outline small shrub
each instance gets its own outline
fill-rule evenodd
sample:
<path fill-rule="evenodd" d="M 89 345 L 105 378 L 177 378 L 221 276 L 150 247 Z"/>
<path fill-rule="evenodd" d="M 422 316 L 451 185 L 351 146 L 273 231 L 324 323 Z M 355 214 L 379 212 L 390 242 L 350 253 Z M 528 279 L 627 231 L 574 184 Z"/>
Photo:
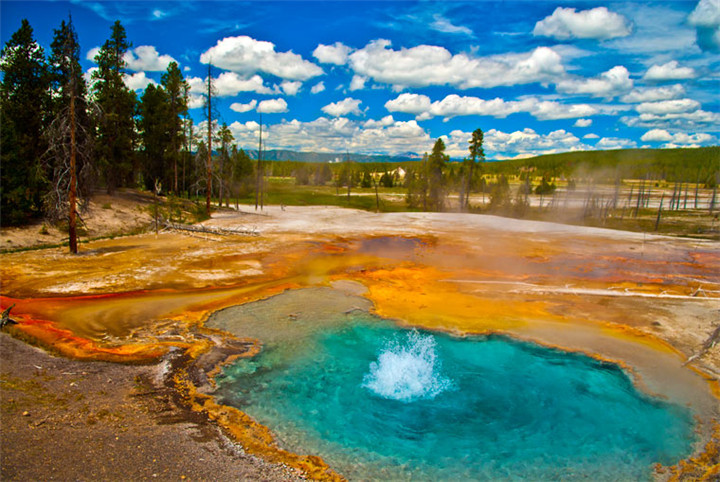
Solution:
<path fill-rule="evenodd" d="M 195 203 L 191 214 L 193 215 L 195 223 L 200 222 L 206 220 L 210 218 L 207 213 L 205 205 L 199 203 Z"/>

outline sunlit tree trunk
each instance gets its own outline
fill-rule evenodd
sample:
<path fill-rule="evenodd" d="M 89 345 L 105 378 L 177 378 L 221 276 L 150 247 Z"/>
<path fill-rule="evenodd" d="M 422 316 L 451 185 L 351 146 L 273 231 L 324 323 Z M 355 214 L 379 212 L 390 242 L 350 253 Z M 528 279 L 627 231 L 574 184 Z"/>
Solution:
<path fill-rule="evenodd" d="M 211 70 L 212 64 L 209 64 L 208 69 L 207 92 L 207 149 L 206 172 L 207 179 L 206 192 L 206 212 L 209 217 L 211 210 L 212 176 L 212 81 Z"/>
<path fill-rule="evenodd" d="M 77 180 L 76 169 L 76 133 L 75 110 L 75 100 L 74 77 L 71 83 L 70 110 L 70 178 L 68 223 L 69 229 L 69 249 L 71 253 L 76 254 L 78 250 L 77 243 L 76 216 Z"/>

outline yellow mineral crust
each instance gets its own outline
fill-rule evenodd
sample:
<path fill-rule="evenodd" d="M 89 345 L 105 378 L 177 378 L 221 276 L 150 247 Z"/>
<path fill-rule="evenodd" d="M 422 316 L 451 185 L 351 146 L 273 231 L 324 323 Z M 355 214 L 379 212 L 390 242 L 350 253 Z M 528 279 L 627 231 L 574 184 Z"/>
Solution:
<path fill-rule="evenodd" d="M 210 334 L 202 325 L 210 313 L 227 307 L 263 299 L 289 289 L 325 285 L 341 279 L 363 283 L 376 313 L 404 324 L 461 335 L 499 333 L 557 348 L 581 352 L 622 365 L 642 389 L 697 406 L 699 413 L 717 413 L 717 399 L 711 396 L 707 387 L 720 397 L 717 383 L 705 371 L 681 366 L 683 362 L 702 341 L 703 320 L 716 304 L 720 287 L 720 257 L 698 243 L 663 239 L 641 240 L 626 234 L 617 236 L 576 234 L 566 231 L 516 233 L 485 224 L 490 217 L 467 217 L 443 224 L 444 217 L 428 215 L 425 224 L 416 225 L 421 215 L 411 214 L 406 219 L 389 216 L 371 218 L 373 223 L 360 230 L 357 223 L 342 225 L 337 233 L 300 233 L 289 228 L 255 238 L 229 237 L 221 241 L 198 239 L 177 234 L 145 235 L 84 244 L 81 256 L 70 256 L 57 248 L 2 255 L 0 309 L 16 304 L 10 315 L 20 323 L 9 328 L 15 335 L 28 337 L 73 358 L 136 362 L 156 360 L 171 346 L 183 348 L 191 361 L 211 348 Z M 217 420 L 251 452 L 296 467 L 317 478 L 337 478 L 320 458 L 294 455 L 275 446 L 270 432 L 236 409 L 219 405 L 212 397 L 198 392 L 188 375 L 179 369 L 175 382 L 193 408 Z M 707 366 L 720 371 L 717 355 L 708 353 Z M 388 233 L 385 237 L 367 235 L 377 231 Z"/>

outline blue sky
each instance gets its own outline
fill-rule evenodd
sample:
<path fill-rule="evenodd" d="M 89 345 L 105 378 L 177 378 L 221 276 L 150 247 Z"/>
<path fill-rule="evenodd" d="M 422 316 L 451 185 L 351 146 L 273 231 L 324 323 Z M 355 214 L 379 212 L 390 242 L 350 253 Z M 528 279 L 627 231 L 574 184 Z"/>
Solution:
<path fill-rule="evenodd" d="M 470 133 L 477 128 L 484 130 L 487 159 L 503 159 L 577 150 L 718 145 L 720 127 L 720 0 L 634 2 L 500 1 L 447 2 L 375 1 L 251 2 L 0 1 L 0 31 L 3 45 L 27 17 L 40 44 L 48 49 L 54 30 L 71 12 L 82 49 L 82 65 L 87 72 L 94 67 L 93 55 L 109 36 L 112 23 L 120 19 L 133 46 L 129 54 L 127 84 L 141 94 L 148 82 L 158 82 L 169 61 L 176 60 L 193 89 L 191 114 L 198 126 L 203 123 L 202 88 L 212 61 L 221 122 L 229 124 L 240 147 L 256 148 L 261 111 L 267 148 L 325 152 L 396 153 L 429 151 L 437 138 L 442 136 L 452 157 L 465 157 Z"/>

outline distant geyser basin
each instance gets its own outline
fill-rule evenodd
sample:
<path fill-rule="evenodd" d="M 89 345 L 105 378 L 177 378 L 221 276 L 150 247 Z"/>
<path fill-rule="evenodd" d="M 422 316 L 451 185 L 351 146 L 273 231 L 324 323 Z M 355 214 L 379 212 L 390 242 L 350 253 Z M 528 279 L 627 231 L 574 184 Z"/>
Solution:
<path fill-rule="evenodd" d="M 271 429 L 282 446 L 295 452 L 322 456 L 337 472 L 350 479 L 475 480 L 520 479 L 543 480 L 650 480 L 655 463 L 670 465 L 690 455 L 696 440 L 692 410 L 639 392 L 621 368 L 592 358 L 497 336 L 459 338 L 444 334 L 402 328 L 360 310 L 336 310 L 311 317 L 297 310 L 292 299 L 283 301 L 277 298 L 216 313 L 209 322 L 211 326 L 247 333 L 264 341 L 263 351 L 253 359 L 242 359 L 227 366 L 218 380 L 219 396 L 224 403 L 236 406 Z M 273 312 L 274 322 L 263 322 Z"/>

